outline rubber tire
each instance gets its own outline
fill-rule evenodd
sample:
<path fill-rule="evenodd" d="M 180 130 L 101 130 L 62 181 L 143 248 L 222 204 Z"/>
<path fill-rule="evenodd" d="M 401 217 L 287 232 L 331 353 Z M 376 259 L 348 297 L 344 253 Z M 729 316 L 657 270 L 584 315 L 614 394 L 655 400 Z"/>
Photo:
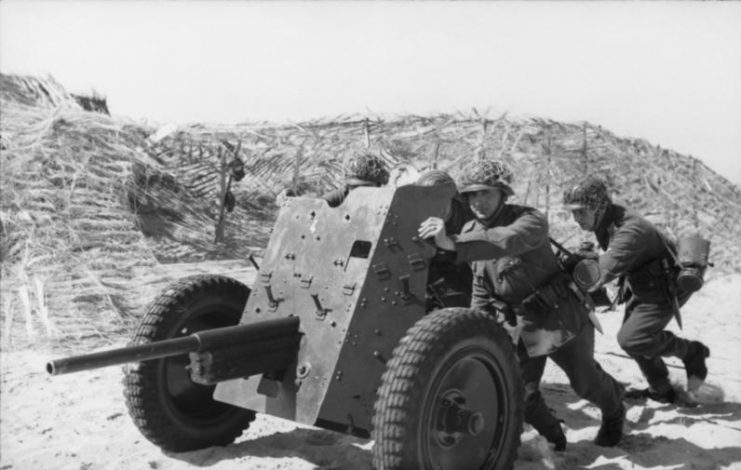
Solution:
<path fill-rule="evenodd" d="M 382 378 L 374 408 L 373 429 L 372 436 L 375 441 L 373 452 L 373 463 L 377 470 L 390 470 L 439 468 L 425 463 L 424 449 L 431 446 L 425 446 L 424 410 L 439 410 L 432 407 L 445 381 L 446 373 L 452 371 L 456 360 L 484 355 L 495 363 L 502 393 L 504 416 L 499 415 L 501 435 L 493 438 L 500 443 L 494 454 L 494 460 L 481 465 L 486 469 L 511 469 L 516 456 L 522 430 L 523 410 L 523 388 L 519 369 L 510 337 L 494 318 L 485 313 L 464 308 L 448 308 L 433 312 L 418 321 L 406 334 L 395 349 Z M 492 441 L 490 449 L 498 444 Z"/>
<path fill-rule="evenodd" d="M 135 424 L 147 439 L 165 451 L 180 452 L 230 444 L 246 430 L 255 418 L 255 412 L 216 401 L 212 398 L 214 386 L 205 386 L 193 383 L 183 368 L 190 361 L 186 355 L 137 363 L 124 369 L 124 394 L 128 410 Z M 251 290 L 242 283 L 227 277 L 215 275 L 198 275 L 184 278 L 170 285 L 151 303 L 130 344 L 139 345 L 186 335 L 205 329 L 238 324 Z M 170 391 L 175 390 L 188 392 L 177 396 Z"/>

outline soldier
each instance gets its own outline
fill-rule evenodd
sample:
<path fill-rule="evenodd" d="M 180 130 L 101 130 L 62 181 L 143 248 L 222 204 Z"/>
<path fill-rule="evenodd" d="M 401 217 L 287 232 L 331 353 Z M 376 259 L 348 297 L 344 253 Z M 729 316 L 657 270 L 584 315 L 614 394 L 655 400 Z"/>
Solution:
<path fill-rule="evenodd" d="M 383 160 L 369 152 L 355 153 L 343 162 L 344 181 L 343 186 L 322 196 L 328 203 L 330 207 L 337 207 L 342 203 L 352 189 L 362 186 L 368 186 L 379 187 L 384 185 L 388 182 L 389 176 L 389 172 Z"/>
<path fill-rule="evenodd" d="M 467 263 L 455 263 L 455 252 L 444 250 L 439 248 L 430 265 L 428 277 L 428 288 L 427 311 L 437 308 L 454 307 L 470 307 L 471 299 L 472 273 L 470 267 Z M 459 234 L 466 223 L 474 218 L 468 206 L 462 202 L 457 192 L 456 183 L 448 173 L 440 170 L 429 170 L 421 175 L 416 182 L 417 185 L 426 186 L 446 186 L 455 188 L 456 196 L 452 198 L 443 219 L 446 233 L 451 234 Z"/>
<path fill-rule="evenodd" d="M 598 178 L 591 176 L 564 193 L 563 202 L 583 230 L 594 232 L 601 249 L 607 251 L 599 257 L 601 273 L 599 282 L 592 289 L 592 291 L 619 277 L 622 290 L 619 301 L 627 301 L 623 323 L 617 335 L 618 342 L 622 349 L 635 360 L 648 383 L 648 389 L 629 392 L 631 396 L 642 396 L 664 403 L 673 403 L 676 399 L 676 392 L 670 383 L 668 371 L 662 357 L 677 357 L 683 360 L 690 390 L 698 388 L 704 381 L 708 372 L 705 361 L 711 351 L 699 341 L 692 341 L 680 338 L 665 329 L 673 315 L 679 315 L 678 307 L 686 302 L 692 294 L 676 289 L 676 272 L 671 269 L 674 246 L 654 225 L 636 213 L 612 202 L 605 183 Z"/>
<path fill-rule="evenodd" d="M 505 203 L 514 193 L 510 185 L 512 173 L 499 161 L 478 161 L 466 171 L 460 188 L 476 218 L 467 224 L 460 235 L 447 236 L 442 219 L 431 218 L 420 224 L 420 237 L 433 237 L 440 248 L 457 252 L 457 261 L 471 261 L 474 277 L 471 307 L 484 310 L 506 319 L 505 327 L 510 333 L 516 346 L 525 391 L 524 418 L 559 451 L 566 448 L 566 438 L 559 422 L 548 408 L 540 391 L 540 383 L 548 356 L 566 373 L 575 392 L 599 407 L 602 413 L 602 423 L 594 442 L 601 446 L 614 446 L 621 440 L 625 411 L 622 401 L 622 387 L 594 361 L 594 327 L 589 320 L 585 300 L 568 276 L 561 269 L 549 243 L 547 218 L 534 208 Z"/>

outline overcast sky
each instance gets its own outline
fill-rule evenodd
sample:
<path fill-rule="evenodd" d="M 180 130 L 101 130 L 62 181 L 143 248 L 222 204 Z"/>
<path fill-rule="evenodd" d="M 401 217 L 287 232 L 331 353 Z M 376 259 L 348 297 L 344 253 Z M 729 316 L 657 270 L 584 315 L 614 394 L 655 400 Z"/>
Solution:
<path fill-rule="evenodd" d="M 586 121 L 604 126 L 620 136 L 644 138 L 655 144 L 698 157 L 715 170 L 741 186 L 741 2 L 553 2 L 336 2 L 34 1 L 0 1 L 0 72 L 55 76 L 69 91 L 87 93 L 94 90 L 106 96 L 113 114 L 162 123 L 206 122 L 229 123 L 264 119 L 279 122 L 336 116 L 342 113 L 419 114 L 491 109 L 491 115 L 540 116 L 569 122 Z"/>

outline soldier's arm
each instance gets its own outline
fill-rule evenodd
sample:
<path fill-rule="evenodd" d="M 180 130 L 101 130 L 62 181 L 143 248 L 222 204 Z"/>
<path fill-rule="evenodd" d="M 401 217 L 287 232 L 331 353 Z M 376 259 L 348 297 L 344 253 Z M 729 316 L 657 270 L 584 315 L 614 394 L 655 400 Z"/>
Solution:
<path fill-rule="evenodd" d="M 471 298 L 471 309 L 481 309 L 488 310 L 490 297 L 485 285 L 483 277 L 474 275 L 473 278 Z"/>
<path fill-rule="evenodd" d="M 601 273 L 600 281 L 590 290 L 595 290 L 635 268 L 642 253 L 643 248 L 641 242 L 643 235 L 638 227 L 632 226 L 622 226 L 614 235 L 609 244 L 607 251 L 599 257 L 599 262 Z"/>
<path fill-rule="evenodd" d="M 514 256 L 530 251 L 548 240 L 548 222 L 544 215 L 537 211 L 529 211 L 524 213 L 510 225 L 490 228 L 483 230 L 465 232 L 453 237 L 457 253 L 457 262 L 463 262 L 491 259 L 507 255 Z"/>

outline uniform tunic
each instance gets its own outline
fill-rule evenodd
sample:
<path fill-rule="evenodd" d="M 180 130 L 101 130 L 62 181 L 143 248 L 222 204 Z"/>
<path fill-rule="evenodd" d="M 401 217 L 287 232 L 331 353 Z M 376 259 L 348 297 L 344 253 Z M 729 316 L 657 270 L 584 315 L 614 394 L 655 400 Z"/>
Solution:
<path fill-rule="evenodd" d="M 472 266 L 474 277 L 472 296 L 472 308 L 489 309 L 490 299 L 497 298 L 511 305 L 517 306 L 540 287 L 554 280 L 561 272 L 557 259 L 549 244 L 547 220 L 543 214 L 532 208 L 504 203 L 493 215 L 484 221 L 474 220 L 467 225 L 456 239 L 456 246 L 459 261 L 473 261 Z M 518 315 L 516 327 L 510 331 L 514 338 L 520 338 L 530 356 L 544 355 L 555 351 L 577 335 L 588 322 L 587 311 L 579 306 L 578 300 L 561 285 L 560 298 L 540 312 L 525 310 Z"/>

